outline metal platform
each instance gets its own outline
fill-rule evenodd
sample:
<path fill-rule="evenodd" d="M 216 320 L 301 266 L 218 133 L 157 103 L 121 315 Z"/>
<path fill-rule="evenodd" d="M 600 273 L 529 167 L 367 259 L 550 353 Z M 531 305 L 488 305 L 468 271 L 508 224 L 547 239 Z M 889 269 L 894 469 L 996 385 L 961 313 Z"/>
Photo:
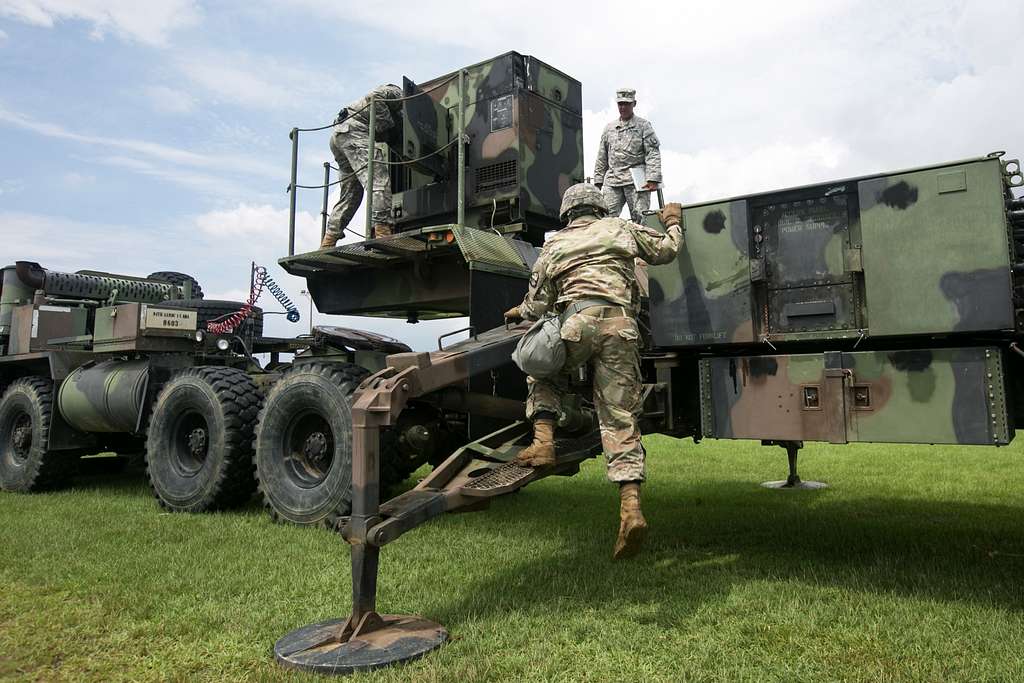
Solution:
<path fill-rule="evenodd" d="M 299 276 L 325 272 L 343 272 L 360 268 L 387 268 L 396 264 L 418 260 L 433 260 L 451 256 L 458 258 L 473 268 L 528 273 L 532 260 L 525 249 L 516 246 L 510 238 L 522 231 L 522 224 L 514 224 L 490 230 L 484 230 L 462 225 L 448 224 L 399 233 L 391 236 L 338 245 L 334 247 L 285 257 L 279 260 L 281 267 L 289 273 Z"/>

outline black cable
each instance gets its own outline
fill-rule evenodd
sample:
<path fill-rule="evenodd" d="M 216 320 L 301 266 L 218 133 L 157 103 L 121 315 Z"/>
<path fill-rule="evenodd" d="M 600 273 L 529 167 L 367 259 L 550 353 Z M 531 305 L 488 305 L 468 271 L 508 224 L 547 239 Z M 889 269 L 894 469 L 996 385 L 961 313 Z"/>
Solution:
<path fill-rule="evenodd" d="M 426 90 L 422 90 L 412 95 L 396 98 L 383 98 L 379 100 L 373 99 L 365 105 L 354 112 L 350 112 L 347 116 L 339 118 L 329 124 L 313 128 L 296 128 L 295 131 L 302 132 L 314 132 L 327 129 L 339 124 L 351 118 L 365 110 L 374 102 L 396 102 L 407 101 L 427 94 L 449 83 L 457 78 L 457 73 L 446 80 L 439 83 Z"/>
<path fill-rule="evenodd" d="M 380 164 L 386 166 L 402 166 L 420 162 L 425 159 L 438 154 L 446 150 L 458 142 L 458 137 L 440 148 L 423 156 L 409 160 L 396 161 L 394 162 L 374 159 L 374 164 Z M 341 178 L 326 185 L 322 184 L 317 186 L 297 185 L 295 187 L 301 189 L 322 189 L 336 185 L 366 169 L 368 164 L 363 164 L 361 167 Z M 286 191 L 290 191 L 290 186 Z"/>

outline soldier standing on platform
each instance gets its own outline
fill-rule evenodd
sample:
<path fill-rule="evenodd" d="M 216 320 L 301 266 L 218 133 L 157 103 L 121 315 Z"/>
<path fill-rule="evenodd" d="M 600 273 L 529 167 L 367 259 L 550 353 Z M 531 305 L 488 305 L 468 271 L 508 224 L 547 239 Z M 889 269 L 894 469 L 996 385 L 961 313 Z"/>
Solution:
<path fill-rule="evenodd" d="M 642 212 L 650 208 L 650 192 L 657 190 L 662 180 L 661 169 L 660 143 L 650 122 L 634 114 L 636 101 L 634 89 L 624 88 L 616 91 L 619 119 L 607 124 L 601 136 L 594 172 L 594 184 L 601 189 L 611 217 L 618 217 L 624 204 L 629 208 L 631 221 L 641 223 Z"/>

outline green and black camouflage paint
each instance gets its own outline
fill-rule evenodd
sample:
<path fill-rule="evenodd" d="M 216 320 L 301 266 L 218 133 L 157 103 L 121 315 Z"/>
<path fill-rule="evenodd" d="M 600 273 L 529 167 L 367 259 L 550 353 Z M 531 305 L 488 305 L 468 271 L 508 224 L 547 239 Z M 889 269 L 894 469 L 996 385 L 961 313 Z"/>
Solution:
<path fill-rule="evenodd" d="M 1005 204 L 1007 195 L 1000 159 L 987 157 L 909 171 L 792 189 L 684 208 L 687 250 L 674 264 L 650 268 L 654 344 L 664 347 L 699 347 L 849 338 L 877 338 L 1013 330 L 1015 326 L 1011 262 Z"/>
<path fill-rule="evenodd" d="M 563 191 L 583 179 L 582 94 L 580 82 L 535 58 L 511 52 L 465 68 L 467 134 L 469 139 L 466 157 L 466 223 L 477 228 L 523 221 L 531 240 L 539 245 L 544 231 L 558 227 L 558 208 Z M 437 156 L 392 175 L 397 226 L 402 229 L 452 222 L 457 207 L 456 178 L 457 151 L 453 145 L 439 162 Z M 406 79 L 405 94 L 425 93 L 406 102 L 400 152 L 407 159 L 416 159 L 447 145 L 457 134 L 459 83 L 456 72 L 418 84 Z"/>

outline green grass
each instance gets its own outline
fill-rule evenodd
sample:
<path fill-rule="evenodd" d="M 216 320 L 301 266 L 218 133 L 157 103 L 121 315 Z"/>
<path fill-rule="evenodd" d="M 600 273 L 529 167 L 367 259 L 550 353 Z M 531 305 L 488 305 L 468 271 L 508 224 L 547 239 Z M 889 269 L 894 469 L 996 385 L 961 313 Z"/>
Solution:
<path fill-rule="evenodd" d="M 609 558 L 617 522 L 617 497 L 599 462 L 588 462 L 576 478 L 546 480 L 494 503 L 488 512 L 447 516 L 409 534 L 383 550 L 378 604 L 383 611 L 420 614 L 444 623 L 453 642 L 416 663 L 356 677 L 373 681 L 553 680 L 570 681 L 699 680 L 1024 680 L 1024 443 L 1001 449 L 977 448 L 808 445 L 801 460 L 802 475 L 831 483 L 826 491 L 785 492 L 760 489 L 756 483 L 785 475 L 785 451 L 744 442 L 692 442 L 648 438 L 650 482 L 644 489 L 644 507 L 653 530 L 645 553 L 632 562 L 612 563 Z M 271 646 L 283 633 L 307 623 L 346 615 L 350 605 L 348 553 L 342 540 L 324 531 L 274 525 L 255 505 L 237 513 L 189 516 L 160 513 L 140 475 L 84 479 L 75 490 L 40 496 L 0 495 L 0 676 L 32 680 L 303 680 L 315 678 L 283 671 L 272 661 Z"/>

